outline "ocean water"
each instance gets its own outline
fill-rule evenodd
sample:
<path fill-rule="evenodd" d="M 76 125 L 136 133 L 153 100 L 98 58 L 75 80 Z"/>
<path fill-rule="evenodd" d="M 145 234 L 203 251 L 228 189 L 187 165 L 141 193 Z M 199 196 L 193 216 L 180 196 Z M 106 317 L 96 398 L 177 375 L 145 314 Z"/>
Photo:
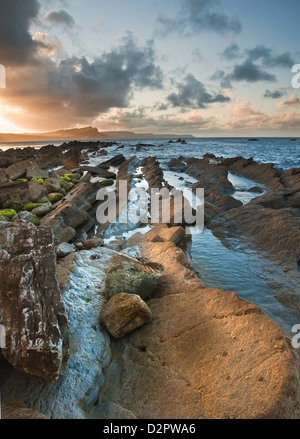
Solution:
<path fill-rule="evenodd" d="M 219 239 L 215 237 L 209 229 L 204 228 L 202 232 L 192 230 L 192 242 L 190 252 L 190 257 L 192 266 L 207 287 L 215 287 L 225 291 L 233 291 L 240 297 L 258 305 L 271 318 L 290 334 L 294 325 L 300 323 L 300 319 L 294 310 L 285 306 L 276 299 L 277 294 L 283 291 L 292 292 L 300 297 L 300 278 L 291 277 L 290 273 L 284 273 L 281 268 L 273 264 L 261 254 L 248 246 L 243 239 L 233 239 L 230 246 L 225 247 Z M 107 149 L 107 156 L 90 155 L 89 160 L 91 165 L 96 165 L 118 154 L 122 154 L 127 158 L 134 156 L 140 159 L 150 156 L 155 156 L 160 163 L 166 180 L 175 187 L 181 189 L 190 188 L 195 180 L 188 175 L 170 171 L 168 164 L 169 160 L 181 156 L 186 158 L 191 157 L 200 158 L 207 153 L 226 158 L 240 156 L 247 158 L 252 158 L 259 163 L 273 163 L 275 167 L 285 169 L 300 167 L 300 139 L 295 141 L 290 138 L 261 138 L 257 141 L 251 141 L 247 138 L 186 138 L 186 144 L 176 142 L 174 138 L 170 144 L 168 139 L 117 139 L 115 144 Z M 250 187 L 256 186 L 257 182 L 230 175 L 230 179 L 236 188 L 235 197 L 246 204 L 254 197 L 260 195 L 247 192 Z M 113 236 L 126 238 L 133 233 L 132 227 L 129 231 L 114 229 Z M 27 143 L 15 145 L 0 145 L 2 149 L 14 146 L 21 147 L 27 146 L 42 147 L 42 143 L 30 145 Z M 47 142 L 59 145 L 59 142 Z"/>

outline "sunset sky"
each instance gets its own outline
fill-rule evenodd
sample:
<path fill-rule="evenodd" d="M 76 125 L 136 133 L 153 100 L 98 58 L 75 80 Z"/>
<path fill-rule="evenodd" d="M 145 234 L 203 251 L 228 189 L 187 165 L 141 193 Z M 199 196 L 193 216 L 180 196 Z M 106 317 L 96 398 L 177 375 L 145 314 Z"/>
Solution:
<path fill-rule="evenodd" d="M 0 0 L 0 63 L 6 68 L 6 88 L 0 88 L 0 132 L 39 132 L 92 125 L 102 131 L 125 130 L 139 132 L 191 134 L 198 136 L 300 136 L 300 89 L 292 88 L 292 66 L 300 63 L 299 28 L 300 0 L 96 0 Z"/>

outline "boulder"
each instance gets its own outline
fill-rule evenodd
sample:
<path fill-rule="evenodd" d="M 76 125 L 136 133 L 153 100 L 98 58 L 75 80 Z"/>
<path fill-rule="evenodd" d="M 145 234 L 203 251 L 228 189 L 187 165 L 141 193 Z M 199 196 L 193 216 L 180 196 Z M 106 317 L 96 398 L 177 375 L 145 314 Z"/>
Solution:
<path fill-rule="evenodd" d="M 48 193 L 56 193 L 61 192 L 61 188 L 59 178 L 54 178 L 54 177 L 46 180 L 43 184 L 44 188 L 46 189 Z"/>
<path fill-rule="evenodd" d="M 37 202 L 47 195 L 48 193 L 44 186 L 34 181 L 28 183 L 28 192 L 24 197 L 23 201 L 27 202 Z"/>
<path fill-rule="evenodd" d="M 48 196 L 49 201 L 53 204 L 59 201 L 63 198 L 63 194 L 59 193 L 49 193 Z"/>
<path fill-rule="evenodd" d="M 76 251 L 76 247 L 74 244 L 70 244 L 66 242 L 62 242 L 64 243 L 59 244 L 57 248 L 56 253 L 59 258 L 63 258 L 72 253 Z"/>
<path fill-rule="evenodd" d="M 100 321 L 111 335 L 115 338 L 121 338 L 138 328 L 148 323 L 152 319 L 152 314 L 149 308 L 139 295 L 121 293 L 113 296 L 103 307 L 100 317 Z"/>
<path fill-rule="evenodd" d="M 28 189 L 29 191 L 29 186 L 28 182 L 23 182 L 19 183 L 15 182 L 7 182 L 9 183 L 4 183 L 0 185 L 0 207 L 4 205 L 5 203 L 18 202 L 25 204 L 23 199 L 27 199 Z"/>
<path fill-rule="evenodd" d="M 149 261 L 140 261 L 123 254 L 116 254 L 111 258 L 105 281 L 105 289 L 107 298 L 110 298 L 115 295 L 121 293 L 136 294 L 145 299 L 151 295 L 156 288 L 162 276 L 163 268 L 161 264 L 156 264 Z"/>
<path fill-rule="evenodd" d="M 32 214 L 38 217 L 42 217 L 49 213 L 52 209 L 52 205 L 51 202 L 47 202 L 49 203 L 44 203 L 40 206 L 37 207 L 32 210 Z"/>
<path fill-rule="evenodd" d="M 88 250 L 92 249 L 93 248 L 102 247 L 104 243 L 104 241 L 100 238 L 92 238 L 94 239 L 90 239 L 84 240 L 82 241 L 83 249 Z"/>
<path fill-rule="evenodd" d="M 26 178 L 29 179 L 35 178 L 36 179 L 47 179 L 49 176 L 48 172 L 44 170 L 37 168 L 28 168 L 26 172 Z"/>
<path fill-rule="evenodd" d="M 1 324 L 6 328 L 6 346 L 2 351 L 3 356 L 17 369 L 28 374 L 46 381 L 52 382 L 58 379 L 67 346 L 67 322 L 64 308 L 56 275 L 56 263 L 52 231 L 46 228 L 38 228 L 29 223 L 19 220 L 12 223 L 0 223 L 0 247 L 4 253 L 0 263 L 1 276 L 0 307 Z"/>

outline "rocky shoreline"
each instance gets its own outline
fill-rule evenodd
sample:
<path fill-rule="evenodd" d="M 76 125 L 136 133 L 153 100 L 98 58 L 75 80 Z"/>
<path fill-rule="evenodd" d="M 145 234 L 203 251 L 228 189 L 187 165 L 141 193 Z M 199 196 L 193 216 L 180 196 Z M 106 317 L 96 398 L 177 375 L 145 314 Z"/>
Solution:
<path fill-rule="evenodd" d="M 140 168 L 149 188 L 170 188 L 155 157 L 139 160 L 133 157 L 128 160 L 120 153 L 105 161 L 106 148 L 113 145 L 109 142 L 69 142 L 57 147 L 49 145 L 40 149 L 9 150 L 0 154 L 0 240 L 1 266 L 0 323 L 6 329 L 6 344 L 0 351 L 2 413 L 4 418 L 99 419 L 209 419 L 298 418 L 300 413 L 299 373 L 300 359 L 298 351 L 292 347 L 291 337 L 265 315 L 259 307 L 238 298 L 236 294 L 205 287 L 190 265 L 187 253 L 190 237 L 186 232 L 184 223 L 175 223 L 175 206 L 171 207 L 171 224 L 159 224 L 145 234 L 137 233 L 127 240 L 117 239 L 104 245 L 103 234 L 108 226 L 97 224 L 96 212 L 101 203 L 97 198 L 98 190 L 113 185 L 118 196 L 118 182 L 126 180 L 129 189 L 136 178 L 135 169 Z M 205 223 L 225 244 L 229 237 L 241 236 L 264 253 L 297 281 L 300 268 L 300 169 L 285 171 L 238 157 L 229 159 L 207 155 L 202 159 L 180 157 L 169 162 L 169 169 L 191 175 L 197 180 L 193 188 L 205 188 Z M 246 206 L 234 198 L 234 188 L 228 178 L 228 172 L 251 179 L 258 184 L 249 190 L 258 195 Z M 287 291 L 279 298 L 300 315 L 300 305 L 298 292 Z M 90 166 L 88 160 L 90 154 L 102 161 L 96 166 Z"/>

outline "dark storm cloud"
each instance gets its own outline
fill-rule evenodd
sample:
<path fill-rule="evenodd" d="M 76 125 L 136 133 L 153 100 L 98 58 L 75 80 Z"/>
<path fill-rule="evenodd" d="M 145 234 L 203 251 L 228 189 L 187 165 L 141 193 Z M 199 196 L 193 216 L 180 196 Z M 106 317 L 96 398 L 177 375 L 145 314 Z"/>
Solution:
<path fill-rule="evenodd" d="M 281 54 L 277 54 L 273 52 L 273 50 L 266 47 L 262 45 L 259 45 L 252 49 L 249 49 L 245 51 L 248 59 L 254 62 L 260 60 L 264 66 L 269 67 L 274 67 L 291 68 L 295 64 L 295 60 L 291 56 L 290 52 L 285 52 Z"/>
<path fill-rule="evenodd" d="M 265 71 L 259 66 L 253 63 L 251 60 L 247 59 L 241 64 L 235 66 L 233 72 L 229 77 L 230 80 L 239 81 L 256 82 L 261 81 L 276 82 L 276 76 Z"/>
<path fill-rule="evenodd" d="M 17 99 L 22 109 L 29 110 L 22 114 L 23 121 L 28 117 L 27 124 L 31 123 L 30 118 L 35 116 L 35 122 L 39 124 L 43 123 L 46 127 L 50 123 L 60 125 L 63 120 L 64 125 L 95 117 L 113 107 L 123 108 L 128 105 L 135 89 L 147 87 L 153 89 L 162 88 L 163 76 L 162 72 L 155 62 L 155 52 L 151 41 L 140 47 L 130 34 L 120 42 L 119 46 L 101 54 L 91 62 L 84 57 L 73 57 L 67 58 L 56 64 L 51 58 L 41 57 L 38 64 L 29 66 L 25 69 L 17 69 L 10 81 L 10 86 L 7 90 L 7 98 Z"/>
<path fill-rule="evenodd" d="M 187 35 L 191 33 L 198 33 L 207 30 L 223 34 L 223 33 L 232 32 L 237 33 L 241 31 L 241 24 L 239 20 L 228 16 L 219 9 L 219 0 L 181 0 L 182 7 L 180 12 L 176 17 L 172 18 L 164 17 L 160 16 L 158 21 L 161 31 L 166 34 L 172 32 L 182 32 Z"/>
<path fill-rule="evenodd" d="M 230 61 L 239 58 L 245 58 L 242 62 L 234 65 L 231 73 L 227 73 L 223 70 L 218 70 L 211 78 L 215 80 L 220 80 L 223 87 L 232 87 L 232 81 L 242 82 L 240 81 L 253 82 L 251 83 L 262 81 L 273 82 L 277 81 L 276 74 L 267 70 L 277 68 L 292 68 L 290 67 L 296 63 L 289 52 L 280 53 L 280 54 L 274 52 L 273 50 L 262 45 L 259 45 L 251 49 L 246 49 L 242 52 L 237 44 L 231 43 L 221 55 L 221 58 Z M 275 96 L 280 97 L 276 92 Z M 272 97 L 269 94 L 267 97 Z"/>
<path fill-rule="evenodd" d="M 33 60 L 37 47 L 41 46 L 41 44 L 33 40 L 29 30 L 30 22 L 37 17 L 39 11 L 40 5 L 37 0 L 2 0 L 0 3 L 0 63 L 6 65 L 19 65 L 23 63 L 27 64 Z"/>
<path fill-rule="evenodd" d="M 264 98 L 268 98 L 275 99 L 281 98 L 284 94 L 282 91 L 278 90 L 270 91 L 271 90 L 266 90 L 265 95 L 264 93 Z"/>
<path fill-rule="evenodd" d="M 56 11 L 50 12 L 49 12 L 45 15 L 45 19 L 49 22 L 55 24 L 71 27 L 75 25 L 75 22 L 72 16 L 68 14 L 65 10 L 61 10 L 57 12 Z"/>
<path fill-rule="evenodd" d="M 193 75 L 190 74 L 185 77 L 184 83 L 178 84 L 178 93 L 173 93 L 168 96 L 167 99 L 172 105 L 174 107 L 199 108 L 206 108 L 206 105 L 218 102 L 221 103 L 230 101 L 230 98 L 224 96 L 220 94 L 213 95 L 207 91 L 203 83 L 197 80 Z"/>
<path fill-rule="evenodd" d="M 92 62 L 88 62 L 85 58 L 72 58 L 62 61 L 54 73 L 52 78 L 55 82 L 57 90 L 61 90 L 73 111 L 84 116 L 95 116 L 100 112 L 105 111 L 112 107 L 125 107 L 128 103 L 131 97 L 133 87 L 141 88 L 145 87 L 154 88 L 162 88 L 162 72 L 154 63 L 155 54 L 151 42 L 144 47 L 139 48 L 130 36 L 124 40 L 121 46 L 111 51 L 104 54 Z"/>

